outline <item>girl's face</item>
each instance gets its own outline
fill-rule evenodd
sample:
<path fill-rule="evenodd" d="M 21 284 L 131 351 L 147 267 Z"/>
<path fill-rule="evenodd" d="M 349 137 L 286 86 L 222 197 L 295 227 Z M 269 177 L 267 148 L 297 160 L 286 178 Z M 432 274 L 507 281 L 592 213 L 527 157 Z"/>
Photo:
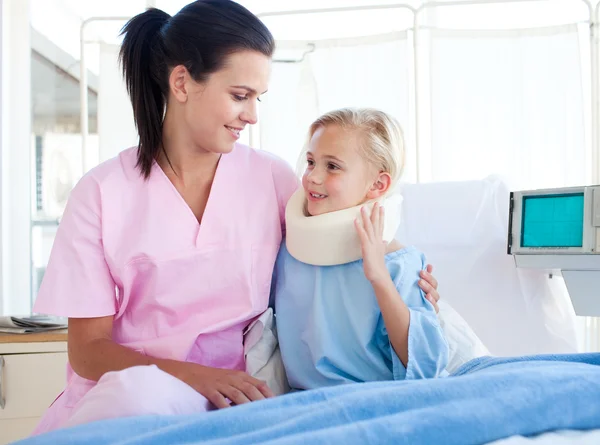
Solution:
<path fill-rule="evenodd" d="M 379 197 L 389 188 L 390 176 L 386 173 L 378 172 L 373 165 L 365 160 L 360 153 L 361 134 L 356 130 L 348 130 L 336 125 L 328 125 L 317 129 L 310 140 L 307 155 L 307 165 L 302 179 L 302 183 L 307 201 L 307 212 L 313 216 L 350 208 Z"/>
<path fill-rule="evenodd" d="M 200 152 L 227 153 L 231 151 L 244 128 L 257 122 L 257 108 L 260 95 L 267 91 L 270 74 L 271 62 L 269 57 L 255 51 L 242 51 L 231 54 L 222 69 L 210 75 L 206 81 L 200 83 L 193 80 L 183 67 L 177 67 L 171 75 L 170 80 L 171 92 L 177 106 L 178 131 L 185 134 L 185 139 Z"/>

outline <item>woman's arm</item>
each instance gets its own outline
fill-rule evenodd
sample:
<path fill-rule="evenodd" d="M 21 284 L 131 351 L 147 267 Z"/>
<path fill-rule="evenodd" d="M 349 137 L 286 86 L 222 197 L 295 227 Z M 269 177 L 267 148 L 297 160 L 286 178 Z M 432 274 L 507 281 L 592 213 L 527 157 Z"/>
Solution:
<path fill-rule="evenodd" d="M 115 343 L 112 339 L 113 316 L 93 318 L 69 318 L 68 341 L 68 352 L 70 364 L 78 375 L 87 379 L 97 381 L 104 374 L 111 371 L 117 371 L 136 366 L 153 365 L 183 381 L 198 391 L 218 408 L 230 407 L 227 398 L 236 405 L 275 396 L 265 383 L 250 376 L 244 372 L 206 367 L 197 364 L 173 360 L 150 357 Z"/>
<path fill-rule="evenodd" d="M 69 318 L 68 331 L 68 349 L 69 361 L 74 371 L 83 378 L 95 381 L 99 380 L 106 372 L 126 369 L 130 367 L 153 364 L 151 358 L 126 347 L 116 344 L 111 337 L 113 325 L 113 316 L 92 318 Z"/>

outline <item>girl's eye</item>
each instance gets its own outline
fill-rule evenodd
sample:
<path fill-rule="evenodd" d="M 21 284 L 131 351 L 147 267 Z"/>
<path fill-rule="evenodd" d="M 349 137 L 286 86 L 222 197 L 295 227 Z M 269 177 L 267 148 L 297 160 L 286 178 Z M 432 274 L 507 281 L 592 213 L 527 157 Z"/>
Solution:
<path fill-rule="evenodd" d="M 329 168 L 333 170 L 337 170 L 340 167 L 335 164 L 329 163 L 328 165 L 328 169 Z"/>
<path fill-rule="evenodd" d="M 314 161 L 310 159 L 308 160 L 307 161 L 308 166 L 314 166 Z"/>
<path fill-rule="evenodd" d="M 247 97 L 234 94 L 233 95 L 234 99 L 237 101 L 243 101 L 247 99 Z"/>

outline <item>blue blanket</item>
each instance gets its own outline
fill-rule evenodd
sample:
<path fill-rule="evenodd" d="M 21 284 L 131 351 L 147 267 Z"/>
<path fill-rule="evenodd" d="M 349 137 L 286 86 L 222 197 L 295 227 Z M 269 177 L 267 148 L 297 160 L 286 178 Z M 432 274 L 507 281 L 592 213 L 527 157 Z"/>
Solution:
<path fill-rule="evenodd" d="M 302 392 L 224 410 L 189 416 L 140 417 L 103 421 L 50 433 L 22 441 L 19 445 L 92 444 L 99 445 L 242 444 L 372 444 L 479 444 L 514 435 L 532 435 L 558 429 L 600 429 L 600 354 L 569 355 L 510 358 L 481 358 L 467 363 L 452 376 L 439 379 L 353 384 Z"/>

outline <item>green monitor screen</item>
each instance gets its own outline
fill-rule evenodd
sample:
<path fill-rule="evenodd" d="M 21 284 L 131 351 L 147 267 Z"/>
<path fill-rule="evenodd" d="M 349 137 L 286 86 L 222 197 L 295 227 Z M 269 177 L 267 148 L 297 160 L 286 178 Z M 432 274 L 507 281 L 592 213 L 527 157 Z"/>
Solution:
<path fill-rule="evenodd" d="M 532 248 L 547 247 L 545 248 L 583 247 L 583 229 L 584 193 L 572 193 L 574 194 L 529 196 L 523 197 L 521 246 Z"/>

